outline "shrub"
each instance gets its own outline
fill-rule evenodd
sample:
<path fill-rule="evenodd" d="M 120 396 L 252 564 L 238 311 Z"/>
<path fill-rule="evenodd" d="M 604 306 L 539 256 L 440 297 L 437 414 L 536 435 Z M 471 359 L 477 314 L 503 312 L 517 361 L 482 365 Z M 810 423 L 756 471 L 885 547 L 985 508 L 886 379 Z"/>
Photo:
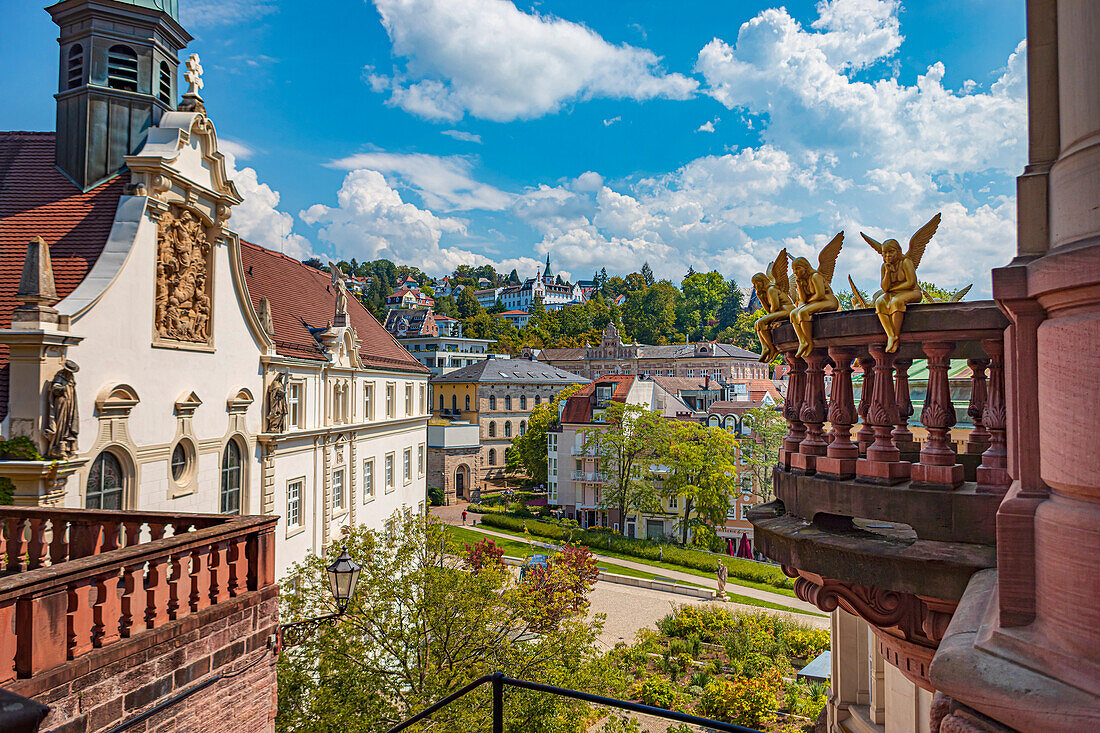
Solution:
<path fill-rule="evenodd" d="M 427 496 L 430 506 L 442 506 L 446 500 L 442 488 L 433 486 L 429 486 L 427 489 Z"/>
<path fill-rule="evenodd" d="M 735 617 L 726 609 L 715 606 L 697 606 L 685 605 L 677 608 L 669 615 L 657 622 L 658 628 L 665 636 L 683 638 L 694 637 L 698 642 L 718 643 L 728 631 L 736 626 Z"/>
<path fill-rule="evenodd" d="M 644 704 L 671 710 L 677 702 L 678 693 L 675 687 L 665 676 L 651 675 L 637 682 L 631 687 L 631 697 L 641 700 Z"/>
<path fill-rule="evenodd" d="M 485 567 L 498 568 L 503 565 L 502 557 L 505 551 L 496 545 L 493 539 L 484 539 L 478 541 L 473 545 L 466 543 L 464 547 L 463 559 L 466 565 L 475 572 L 479 571 Z"/>
<path fill-rule="evenodd" d="M 704 716 L 749 727 L 760 727 L 775 720 L 778 709 L 778 701 L 772 681 L 762 677 L 757 677 L 733 682 L 723 679 L 716 679 L 706 686 L 698 709 Z"/>
<path fill-rule="evenodd" d="M 28 436 L 17 436 L 7 440 L 0 440 L 0 460 L 11 460 L 34 461 L 43 460 L 42 456 L 39 452 L 34 442 Z"/>

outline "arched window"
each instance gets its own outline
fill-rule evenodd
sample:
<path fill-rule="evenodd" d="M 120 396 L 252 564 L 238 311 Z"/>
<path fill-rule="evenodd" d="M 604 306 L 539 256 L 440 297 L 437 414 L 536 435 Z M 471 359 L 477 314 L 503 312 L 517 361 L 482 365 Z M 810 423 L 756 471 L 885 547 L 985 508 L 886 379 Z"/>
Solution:
<path fill-rule="evenodd" d="M 496 410 L 496 395 L 489 395 L 489 410 Z"/>
<path fill-rule="evenodd" d="M 512 410 L 512 399 L 510 395 L 506 395 L 504 401 L 504 410 Z"/>
<path fill-rule="evenodd" d="M 495 421 L 490 421 L 488 425 L 488 437 L 496 437 L 496 425 Z"/>
<path fill-rule="evenodd" d="M 451 402 L 451 406 L 452 412 L 457 412 L 458 408 L 457 407 L 457 395 L 452 394 Z"/>
<path fill-rule="evenodd" d="M 526 412 L 527 408 L 527 399 L 526 395 L 521 395 L 520 400 L 520 409 Z"/>
<path fill-rule="evenodd" d="M 470 395 L 466 395 L 465 398 L 465 410 L 468 411 L 470 410 L 471 402 Z"/>
<path fill-rule="evenodd" d="M 119 44 L 111 47 L 108 52 L 107 84 L 109 88 L 135 92 L 138 88 L 138 67 L 137 56 L 133 49 L 127 46 Z"/>
<path fill-rule="evenodd" d="M 172 97 L 172 76 L 169 64 L 165 61 L 161 61 L 159 65 L 159 91 L 158 98 L 166 105 L 171 105 Z"/>
<path fill-rule="evenodd" d="M 527 427 L 526 421 L 520 421 L 519 428 L 519 432 L 520 436 L 525 435 Z"/>
<path fill-rule="evenodd" d="M 74 89 L 80 86 L 83 80 L 84 53 L 82 45 L 78 43 L 70 47 L 68 55 L 67 72 L 67 89 Z"/>
<path fill-rule="evenodd" d="M 492 466 L 496 465 L 496 453 L 495 449 L 490 449 L 488 453 L 488 465 Z"/>
<path fill-rule="evenodd" d="M 540 405 L 542 400 L 541 395 L 536 394 L 534 398 L 534 403 L 536 406 Z"/>
<path fill-rule="evenodd" d="M 444 410 L 445 401 L 444 400 L 444 396 L 441 394 L 439 397 L 439 407 L 440 411 Z"/>
<path fill-rule="evenodd" d="M 230 440 L 223 454 L 221 469 L 220 512 L 224 514 L 239 514 L 241 509 L 242 459 L 240 446 L 236 440 Z"/>
<path fill-rule="evenodd" d="M 124 474 L 121 462 L 114 454 L 105 451 L 96 458 L 89 473 L 86 488 L 85 505 L 86 509 L 119 510 L 123 509 Z"/>
<path fill-rule="evenodd" d="M 512 433 L 512 426 L 511 422 L 505 421 L 504 424 L 504 437 L 511 437 Z"/>

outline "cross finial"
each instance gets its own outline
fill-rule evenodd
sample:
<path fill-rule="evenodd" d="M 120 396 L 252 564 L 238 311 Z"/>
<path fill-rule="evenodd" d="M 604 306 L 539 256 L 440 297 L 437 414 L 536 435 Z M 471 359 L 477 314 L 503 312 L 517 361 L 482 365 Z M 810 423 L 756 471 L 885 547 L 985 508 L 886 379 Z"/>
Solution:
<path fill-rule="evenodd" d="M 184 75 L 185 81 L 190 85 L 187 94 L 192 94 L 198 96 L 198 93 L 204 86 L 202 78 L 203 71 L 198 54 L 192 53 L 188 58 L 185 64 L 187 70 Z"/>

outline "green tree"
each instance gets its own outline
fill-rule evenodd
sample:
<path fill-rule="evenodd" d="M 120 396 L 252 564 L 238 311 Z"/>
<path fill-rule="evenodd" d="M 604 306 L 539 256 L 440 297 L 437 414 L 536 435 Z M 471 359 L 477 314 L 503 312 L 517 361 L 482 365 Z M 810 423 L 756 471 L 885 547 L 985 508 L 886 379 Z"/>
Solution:
<path fill-rule="evenodd" d="M 719 308 L 727 294 L 727 284 L 718 272 L 699 273 L 691 272 L 681 283 L 682 295 L 677 312 L 677 320 L 679 328 L 692 339 L 699 340 L 707 337 L 711 321 L 717 320 Z"/>
<path fill-rule="evenodd" d="M 731 278 L 725 283 L 726 291 L 718 311 L 718 322 L 717 327 L 719 331 L 734 326 L 738 317 L 744 312 L 745 308 L 743 300 L 743 295 L 735 280 Z"/>
<path fill-rule="evenodd" d="M 334 627 L 324 627 L 298 647 L 285 649 L 278 659 L 279 711 L 275 726 L 280 733 L 380 733 L 480 676 L 499 669 L 510 676 L 561 686 L 590 687 L 597 685 L 590 672 L 596 652 L 593 645 L 601 623 L 589 624 L 583 619 L 590 574 L 582 558 L 553 560 L 561 593 L 545 596 L 533 592 L 498 563 L 488 561 L 476 566 L 443 551 L 453 530 L 415 515 L 403 518 L 395 513 L 386 532 L 375 532 L 357 526 L 341 541 L 362 566 L 357 592 L 347 610 Z M 310 556 L 290 570 L 283 586 L 296 589 L 281 596 L 283 620 L 292 621 L 335 612 L 325 570 L 341 546 L 333 545 L 325 556 Z M 510 690 L 505 713 L 507 730 L 581 733 L 581 705 L 553 697 Z M 447 733 L 490 729 L 489 691 L 483 688 L 457 705 L 449 706 L 434 716 L 431 729 Z"/>
<path fill-rule="evenodd" d="M 762 503 L 775 499 L 771 474 L 779 459 L 779 451 L 787 431 L 787 424 L 781 413 L 781 405 L 773 405 L 754 408 L 746 412 L 742 419 L 749 432 L 747 436 L 741 439 L 742 465 L 753 476 L 753 492 Z"/>
<path fill-rule="evenodd" d="M 641 268 L 641 274 L 646 286 L 652 286 L 655 282 L 655 277 L 652 269 L 646 261 Z"/>
<path fill-rule="evenodd" d="M 525 473 L 534 484 L 544 484 L 548 481 L 547 448 L 547 431 L 558 419 L 559 405 L 583 386 L 576 384 L 567 386 L 560 391 L 548 402 L 535 406 L 528 419 L 526 433 L 513 437 L 510 451 L 508 451 L 506 469 L 512 473 Z"/>
<path fill-rule="evenodd" d="M 679 289 L 669 281 L 662 280 L 638 293 L 632 294 L 623 307 L 623 325 L 631 337 L 642 343 L 651 344 L 663 344 L 681 341 L 682 336 L 677 330 L 677 306 L 681 295 Z"/>
<path fill-rule="evenodd" d="M 464 320 L 473 318 L 480 313 L 484 313 L 484 309 L 475 297 L 471 288 L 468 287 L 463 289 L 456 299 L 456 309 L 457 317 Z"/>
<path fill-rule="evenodd" d="M 660 436 L 654 443 L 654 460 L 668 469 L 661 491 L 666 498 L 677 497 L 681 543 L 686 545 L 692 527 L 709 527 L 712 531 L 724 522 L 733 496 L 738 492 L 737 459 L 739 441 L 730 433 L 718 427 L 706 427 L 696 422 L 664 421 Z"/>
<path fill-rule="evenodd" d="M 601 492 L 601 507 L 607 510 L 618 510 L 620 523 L 624 521 L 628 513 L 652 511 L 656 509 L 658 496 L 652 464 L 653 438 L 660 433 L 660 414 L 641 406 L 611 401 L 603 411 L 603 421 L 607 426 L 585 430 L 584 447 L 593 451 L 598 459 L 598 469 L 608 480 Z"/>
<path fill-rule="evenodd" d="M 490 307 L 486 309 L 489 314 L 496 315 L 505 312 L 507 309 L 503 302 L 498 298 Z"/>

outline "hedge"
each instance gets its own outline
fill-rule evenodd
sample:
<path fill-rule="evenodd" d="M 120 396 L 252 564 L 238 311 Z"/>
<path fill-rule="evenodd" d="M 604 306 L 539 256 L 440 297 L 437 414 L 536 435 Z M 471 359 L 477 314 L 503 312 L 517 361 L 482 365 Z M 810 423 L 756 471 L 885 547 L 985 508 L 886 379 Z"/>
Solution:
<path fill-rule="evenodd" d="M 763 563 L 646 540 L 626 537 L 614 533 L 589 531 L 577 528 L 566 528 L 554 523 L 496 513 L 482 515 L 480 523 L 488 526 L 515 531 L 526 531 L 533 535 L 556 541 L 569 541 L 585 545 L 595 550 L 599 549 L 648 560 L 657 560 L 709 573 L 716 573 L 720 562 L 726 565 L 730 576 L 740 579 L 786 589 L 793 589 L 793 580 L 782 573 L 778 567 Z"/>

